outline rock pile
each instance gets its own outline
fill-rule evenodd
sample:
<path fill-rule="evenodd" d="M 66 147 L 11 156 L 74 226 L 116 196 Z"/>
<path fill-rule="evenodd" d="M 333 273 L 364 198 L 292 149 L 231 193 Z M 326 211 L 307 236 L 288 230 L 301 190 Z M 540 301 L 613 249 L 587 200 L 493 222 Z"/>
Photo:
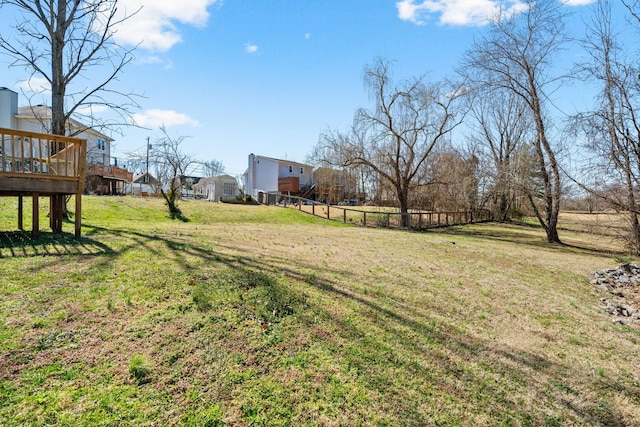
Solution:
<path fill-rule="evenodd" d="M 613 317 L 613 321 L 617 323 L 640 326 L 640 268 L 638 265 L 625 263 L 616 268 L 599 270 L 593 273 L 595 277 L 591 280 L 591 284 L 597 287 L 600 291 L 610 293 L 609 296 L 600 298 L 606 312 Z"/>

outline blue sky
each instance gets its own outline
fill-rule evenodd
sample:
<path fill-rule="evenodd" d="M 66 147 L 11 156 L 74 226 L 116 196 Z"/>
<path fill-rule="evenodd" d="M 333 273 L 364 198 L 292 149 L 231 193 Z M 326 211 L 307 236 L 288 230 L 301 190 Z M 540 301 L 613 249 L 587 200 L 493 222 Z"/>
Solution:
<path fill-rule="evenodd" d="M 145 0 L 118 0 L 121 10 L 133 11 L 141 4 L 143 9 L 118 31 L 119 42 L 126 45 L 141 43 L 136 52 L 136 59 L 119 78 L 118 87 L 144 94 L 135 122 L 151 129 L 124 128 L 124 135 L 113 135 L 116 140 L 114 155 L 122 159 L 126 153 L 144 150 L 147 137 L 156 138 L 163 123 L 171 135 L 189 135 L 182 148 L 202 160 L 220 159 L 230 175 L 242 174 L 246 168 L 248 154 L 252 153 L 303 162 L 318 140 L 319 134 L 327 128 L 345 129 L 351 122 L 356 108 L 370 105 L 362 79 L 362 68 L 379 56 L 397 61 L 394 73 L 398 78 L 429 74 L 434 80 L 451 74 L 475 36 L 481 34 L 486 16 L 499 7 L 518 9 L 522 5 L 512 0 L 341 0 L 184 0 L 172 2 Z M 571 0 L 563 3 L 573 15 L 569 27 L 578 37 L 584 34 L 582 22 L 589 19 L 591 0 Z M 0 84 L 20 92 L 28 75 L 21 69 L 7 68 L 8 58 L 0 57 L 3 68 Z M 12 17 L 4 10 L 0 19 L 3 29 Z"/>

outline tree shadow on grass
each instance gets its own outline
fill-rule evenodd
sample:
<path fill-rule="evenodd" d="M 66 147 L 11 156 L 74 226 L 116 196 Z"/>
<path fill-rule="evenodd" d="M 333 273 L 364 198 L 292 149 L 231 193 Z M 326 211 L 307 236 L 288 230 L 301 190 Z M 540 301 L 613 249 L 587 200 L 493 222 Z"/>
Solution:
<path fill-rule="evenodd" d="M 173 220 L 178 220 L 185 223 L 190 221 L 190 219 L 181 213 L 176 213 L 172 212 L 171 214 L 170 212 L 170 218 Z"/>
<path fill-rule="evenodd" d="M 626 255 L 627 253 L 623 250 L 615 250 L 599 248 L 595 245 L 591 246 L 573 244 L 566 241 L 559 243 L 550 243 L 546 242 L 543 229 L 540 226 L 526 223 L 508 223 L 497 225 L 497 223 L 489 223 L 488 227 L 479 227 L 475 225 L 467 226 L 454 226 L 446 228 L 428 230 L 432 233 L 438 233 L 450 236 L 460 235 L 511 243 L 519 245 L 526 245 L 534 248 L 561 251 L 571 250 L 577 253 L 605 256 Z M 541 235 L 534 235 L 530 234 L 531 230 L 539 230 Z M 594 240 L 598 237 L 594 235 Z"/>
<path fill-rule="evenodd" d="M 318 266 L 274 255 L 255 257 L 232 242 L 211 247 L 195 240 L 163 233 L 158 235 L 133 230 L 104 230 L 132 241 L 117 253 L 141 246 L 154 256 L 170 258 L 169 265 L 176 265 L 192 277 L 197 277 L 198 268 L 214 268 L 224 265 L 235 271 L 284 278 L 291 283 L 304 283 L 328 297 L 324 301 L 336 301 L 336 305 L 351 307 L 352 314 L 341 315 L 338 311 L 309 303 L 301 286 L 286 286 L 292 301 L 303 301 L 324 318 L 330 318 L 334 329 L 328 339 L 337 341 L 331 351 L 340 363 L 366 374 L 356 380 L 382 395 L 403 384 L 390 376 L 394 372 L 407 377 L 421 378 L 423 383 L 409 393 L 414 393 L 415 405 L 407 405 L 402 394 L 389 398 L 397 419 L 404 419 L 416 424 L 434 422 L 426 417 L 425 410 L 416 409 L 420 400 L 429 398 L 437 402 L 456 401 L 471 411 L 480 409 L 494 421 L 507 420 L 516 423 L 552 423 L 561 420 L 546 419 L 544 414 L 532 414 L 546 405 L 557 418 L 564 413 L 585 424 L 625 425 L 624 417 L 609 400 L 609 391 L 614 389 L 632 402 L 640 402 L 640 388 L 624 384 L 620 378 L 609 378 L 610 383 L 604 385 L 598 378 L 573 382 L 585 375 L 577 365 L 548 357 L 544 353 L 506 345 L 466 332 L 451 315 L 447 308 L 434 305 L 420 306 L 412 302 L 394 300 L 384 295 L 366 294 L 344 284 L 359 281 L 351 271 L 327 266 L 318 272 Z M 585 383 L 587 388 L 606 394 L 598 401 L 585 401 L 577 405 L 573 393 L 584 392 Z M 523 237 L 516 229 L 500 233 L 490 238 L 522 244 Z M 308 331 L 318 326 L 298 308 L 298 317 Z M 526 383 L 524 394 L 534 394 L 533 403 L 518 403 L 519 391 Z M 385 333 L 379 336 L 366 329 L 368 324 Z M 359 313 L 366 320 L 366 324 L 360 324 L 352 313 Z M 542 242 L 535 247 L 554 247 Z M 470 416 L 459 421 L 468 422 L 474 419 Z M 557 250 L 567 250 L 564 246 L 556 245 Z M 584 252 L 602 252 L 579 248 Z M 460 408 L 453 403 L 452 409 Z"/>
<path fill-rule="evenodd" d="M 200 241 L 165 232 L 157 233 L 124 229 L 112 229 L 88 226 L 85 238 L 77 240 L 70 235 L 44 235 L 36 243 L 23 235 L 4 236 L 10 242 L 5 244 L 0 232 L 0 257 L 8 247 L 19 253 L 13 256 L 96 254 L 107 254 L 96 261 L 117 268 L 113 260 L 132 250 L 143 250 L 153 259 L 167 259 L 166 265 L 178 267 L 190 277 L 198 277 L 198 267 L 210 272 L 223 265 L 253 277 L 264 277 L 263 287 L 279 285 L 271 277 L 283 277 L 288 285 L 272 289 L 269 297 L 282 305 L 303 301 L 309 308 L 295 307 L 297 317 L 307 330 L 318 330 L 317 340 L 322 340 L 343 373 L 341 377 L 357 386 L 359 382 L 379 395 L 387 395 L 384 403 L 394 419 L 417 425 L 434 423 L 439 410 L 428 408 L 432 404 L 450 404 L 449 409 L 473 411 L 481 409 L 485 421 L 509 421 L 514 424 L 549 424 L 542 414 L 527 414 L 550 404 L 551 414 L 566 411 L 583 424 L 624 425 L 625 420 L 612 405 L 600 405 L 604 400 L 577 405 L 572 397 L 581 384 L 574 385 L 573 378 L 579 378 L 584 374 L 577 366 L 514 346 L 506 346 L 464 331 L 446 308 L 433 304 L 394 300 L 386 295 L 367 294 L 345 284 L 358 281 L 353 273 L 345 269 L 327 266 L 320 271 L 318 265 L 290 260 L 274 255 L 256 257 L 232 242 L 210 246 Z M 635 402 L 640 402 L 640 389 L 617 378 L 609 378 L 606 385 L 596 378 L 588 381 L 590 390 L 613 390 Z M 336 306 L 349 307 L 345 312 L 309 302 L 303 283 L 326 296 L 321 302 L 334 301 Z M 464 414 L 458 420 L 453 415 L 442 418 L 445 422 L 471 422 L 474 415 Z M 493 238 L 523 243 L 515 231 Z M 106 235 L 121 239 L 113 250 L 101 241 Z M 321 318 L 330 320 L 330 324 L 317 324 L 315 314 L 304 315 L 306 310 L 322 314 Z M 524 404 L 517 401 L 524 394 L 533 394 L 533 403 Z M 356 379 L 349 380 L 349 371 L 358 373 Z M 349 410 L 359 410 L 356 402 Z M 291 298 L 284 296 L 282 292 L 290 292 Z M 395 374 L 407 379 L 396 380 Z M 304 347 L 291 351 L 304 352 Z M 248 281 L 246 287 L 256 286 Z"/>
<path fill-rule="evenodd" d="M 0 258 L 19 257 L 48 256 L 83 255 L 100 255 L 113 253 L 112 249 L 102 242 L 87 237 L 77 238 L 72 234 L 66 233 L 41 232 L 37 239 L 32 239 L 31 232 L 25 231 L 13 231 L 11 232 L 0 232 Z"/>

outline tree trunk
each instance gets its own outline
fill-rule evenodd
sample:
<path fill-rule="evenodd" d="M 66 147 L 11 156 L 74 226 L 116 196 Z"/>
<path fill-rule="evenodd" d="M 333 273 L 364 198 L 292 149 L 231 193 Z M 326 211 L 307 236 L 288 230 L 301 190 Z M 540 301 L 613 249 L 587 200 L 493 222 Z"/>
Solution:
<path fill-rule="evenodd" d="M 176 187 L 176 179 L 175 177 L 171 180 L 170 185 L 169 191 L 167 194 L 161 187 L 160 191 L 167 204 L 169 211 L 171 217 L 174 218 L 178 216 L 182 215 L 182 213 L 176 202 L 178 194 L 178 190 Z"/>
<path fill-rule="evenodd" d="M 411 228 L 411 219 L 409 213 L 408 192 L 408 188 L 404 187 L 397 187 L 396 189 L 398 196 L 399 205 L 401 216 L 401 223 L 403 228 Z"/>
<path fill-rule="evenodd" d="M 539 169 L 542 176 L 544 185 L 545 217 L 546 241 L 549 243 L 561 243 L 558 234 L 557 229 L 560 201 L 560 174 L 558 165 L 553 151 L 547 139 L 540 101 L 534 77 L 531 73 L 529 76 L 529 87 L 531 94 L 531 106 L 534 117 L 537 135 L 534 145 L 536 154 L 538 158 Z"/>

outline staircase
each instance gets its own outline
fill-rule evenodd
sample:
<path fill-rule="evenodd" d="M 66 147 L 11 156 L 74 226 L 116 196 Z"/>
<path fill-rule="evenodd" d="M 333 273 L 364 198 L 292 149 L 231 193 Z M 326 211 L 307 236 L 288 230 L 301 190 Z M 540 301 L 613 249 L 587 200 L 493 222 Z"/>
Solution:
<path fill-rule="evenodd" d="M 309 199 L 311 195 L 315 192 L 315 184 L 313 184 L 313 185 L 301 193 L 300 197 L 305 199 Z"/>

